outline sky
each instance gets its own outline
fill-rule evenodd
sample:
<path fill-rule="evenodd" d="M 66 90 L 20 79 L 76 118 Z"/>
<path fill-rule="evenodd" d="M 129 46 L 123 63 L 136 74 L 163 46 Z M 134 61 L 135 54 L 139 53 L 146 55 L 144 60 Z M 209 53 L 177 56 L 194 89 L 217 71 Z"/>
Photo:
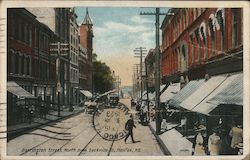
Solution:
<path fill-rule="evenodd" d="M 94 34 L 93 45 L 93 53 L 97 53 L 98 59 L 106 63 L 111 69 L 115 71 L 115 74 L 121 78 L 121 86 L 131 86 L 132 82 L 133 68 L 134 64 L 139 64 L 139 58 L 134 58 L 134 49 L 140 47 L 144 47 L 148 50 L 155 47 L 155 16 L 150 16 L 140 15 L 140 12 L 155 12 L 155 8 L 118 7 L 89 7 L 88 10 L 91 19 L 93 23 L 93 30 Z M 75 10 L 78 17 L 76 23 L 81 24 L 86 14 L 86 7 L 76 7 Z M 167 12 L 167 8 L 161 8 L 161 12 Z M 161 16 L 160 21 L 161 23 L 165 16 Z"/>

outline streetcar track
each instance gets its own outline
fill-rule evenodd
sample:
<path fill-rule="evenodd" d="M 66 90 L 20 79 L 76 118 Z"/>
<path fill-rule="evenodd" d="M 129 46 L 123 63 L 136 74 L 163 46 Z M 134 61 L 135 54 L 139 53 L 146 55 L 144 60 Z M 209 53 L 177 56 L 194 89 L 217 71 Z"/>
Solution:
<path fill-rule="evenodd" d="M 79 157 L 81 154 L 87 147 L 95 138 L 98 134 L 97 132 L 93 137 L 85 146 L 80 152 L 78 155 Z"/>
<path fill-rule="evenodd" d="M 110 156 L 111 150 L 113 146 L 115 139 L 115 137 L 112 141 L 111 145 L 108 152 L 107 156 Z M 119 126 L 116 132 L 116 135 L 118 131 L 120 127 L 120 126 Z"/>
<path fill-rule="evenodd" d="M 92 126 L 87 126 L 87 128 L 85 128 L 82 130 L 74 137 L 69 141 L 67 142 L 59 148 L 59 150 L 65 146 L 69 143 L 74 139 L 76 138 L 81 134 L 82 134 L 83 131 Z M 51 157 L 53 155 L 58 152 L 52 152 L 54 153 L 50 154 Z"/>
<path fill-rule="evenodd" d="M 31 151 L 41 145 L 53 139 L 49 138 L 43 142 L 29 149 L 30 149 L 20 154 L 19 154 L 21 156 L 29 152 L 29 151 Z M 64 133 L 73 128 L 74 128 L 82 124 L 81 122 L 80 124 L 77 125 L 72 127 L 72 128 L 67 129 L 61 133 Z M 57 134 L 53 137 L 56 138 L 59 135 Z M 84 122 L 83 122 L 84 123 Z"/>
<path fill-rule="evenodd" d="M 92 138 L 85 146 L 80 152 L 78 155 L 79 157 L 81 154 L 88 146 L 96 137 L 98 134 L 99 136 L 98 131 Z M 105 127 L 100 128 L 103 129 Z"/>

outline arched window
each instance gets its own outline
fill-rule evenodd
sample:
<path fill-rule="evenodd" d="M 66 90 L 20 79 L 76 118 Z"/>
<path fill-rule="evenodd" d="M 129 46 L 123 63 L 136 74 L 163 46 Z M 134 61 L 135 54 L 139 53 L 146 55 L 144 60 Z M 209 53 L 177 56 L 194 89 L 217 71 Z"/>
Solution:
<path fill-rule="evenodd" d="M 220 10 L 217 10 L 216 15 L 217 22 L 220 27 L 221 35 L 221 45 L 223 51 L 224 48 L 224 44 L 225 40 L 224 33 L 225 33 L 224 28 L 224 13 L 222 9 L 218 9 Z"/>
<path fill-rule="evenodd" d="M 26 61 L 27 65 L 25 66 L 27 66 L 27 70 L 26 71 L 27 75 L 30 75 L 30 57 L 27 57 Z"/>
<path fill-rule="evenodd" d="M 211 36 L 212 40 L 215 40 L 215 33 L 213 23 L 213 19 L 211 18 L 209 18 L 208 23 L 209 28 L 209 32 Z"/>
<path fill-rule="evenodd" d="M 25 59 L 24 55 L 22 55 L 21 58 L 21 75 L 25 74 L 24 73 L 25 67 L 24 63 L 25 64 L 24 60 L 25 62 L 24 58 Z"/>
<path fill-rule="evenodd" d="M 12 53 L 13 52 L 9 51 L 7 57 L 7 72 L 8 74 L 11 73 L 11 63 Z"/>
<path fill-rule="evenodd" d="M 14 60 L 15 65 L 15 69 L 14 73 L 17 74 L 19 74 L 19 54 L 16 53 L 14 57 L 15 57 L 15 62 Z"/>
<path fill-rule="evenodd" d="M 235 47 L 238 45 L 238 36 L 239 38 L 238 32 L 239 26 L 238 28 L 239 22 L 238 10 L 236 9 L 232 9 L 232 46 Z"/>

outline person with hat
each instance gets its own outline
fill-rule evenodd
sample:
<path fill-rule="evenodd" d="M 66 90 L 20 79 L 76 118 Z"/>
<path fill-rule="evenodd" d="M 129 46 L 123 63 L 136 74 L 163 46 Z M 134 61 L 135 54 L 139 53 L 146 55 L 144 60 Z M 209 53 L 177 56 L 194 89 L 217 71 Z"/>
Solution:
<path fill-rule="evenodd" d="M 128 119 L 125 125 L 125 129 L 128 130 L 128 134 L 126 136 L 124 140 L 126 144 L 127 137 L 128 138 L 130 136 L 131 136 L 132 142 L 135 143 L 133 135 L 133 128 L 136 128 L 136 126 L 135 126 L 132 114 L 130 115 L 130 119 Z"/>
<path fill-rule="evenodd" d="M 202 132 L 206 130 L 206 127 L 202 125 L 200 125 L 196 131 L 197 133 L 194 139 L 193 146 L 193 151 L 192 155 L 201 156 L 206 155 L 205 146 L 205 140 L 202 134 Z"/>
<path fill-rule="evenodd" d="M 217 134 L 217 130 L 215 129 L 213 129 L 213 134 L 210 135 L 208 139 L 208 150 L 211 156 L 212 155 L 219 155 L 220 151 L 220 140 L 221 140 L 219 136 Z"/>

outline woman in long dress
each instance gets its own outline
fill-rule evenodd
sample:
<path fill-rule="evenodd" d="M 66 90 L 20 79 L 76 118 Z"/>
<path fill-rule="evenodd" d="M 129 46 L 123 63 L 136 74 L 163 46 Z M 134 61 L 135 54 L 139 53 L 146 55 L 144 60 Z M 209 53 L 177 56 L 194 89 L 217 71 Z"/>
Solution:
<path fill-rule="evenodd" d="M 199 156 L 201 156 L 206 155 L 205 150 L 204 144 L 204 140 L 202 135 L 201 132 L 198 132 L 197 136 L 196 137 L 195 142 L 194 155 Z"/>
<path fill-rule="evenodd" d="M 210 153 L 210 155 L 219 155 L 220 151 L 220 138 L 217 134 L 215 130 L 212 135 L 209 136 L 208 143 L 208 149 Z"/>

